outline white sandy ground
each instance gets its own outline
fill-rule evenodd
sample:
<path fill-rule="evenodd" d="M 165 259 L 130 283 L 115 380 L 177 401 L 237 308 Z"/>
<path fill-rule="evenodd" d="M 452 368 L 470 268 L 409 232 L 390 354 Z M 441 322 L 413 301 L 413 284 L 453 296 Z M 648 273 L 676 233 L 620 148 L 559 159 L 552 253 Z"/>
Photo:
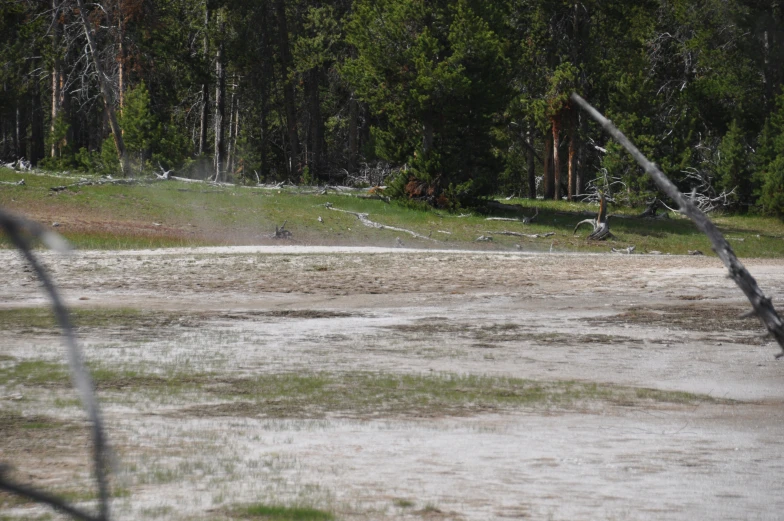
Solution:
<path fill-rule="evenodd" d="M 640 307 L 655 313 L 706 310 L 708 316 L 749 307 L 716 258 L 663 256 L 501 253 L 363 248 L 243 247 L 80 253 L 67 257 L 42 254 L 70 304 L 203 313 L 203 318 L 152 331 L 93 331 L 82 339 L 88 359 L 151 371 L 194 369 L 239 374 L 328 371 L 434 372 L 609 383 L 698 393 L 740 401 L 736 404 L 589 406 L 576 410 L 518 409 L 463 417 L 417 418 L 374 417 L 278 420 L 260 417 L 192 417 L 179 412 L 195 405 L 175 398 L 161 406 L 114 398 L 104 407 L 110 437 L 118 451 L 119 482 L 131 495 L 114 501 L 114 519 L 211 519 L 221 516 L 227 506 L 253 502 L 309 504 L 336 512 L 340 519 L 713 519 L 781 519 L 784 514 L 784 363 L 773 359 L 779 347 L 758 338 L 764 331 L 753 321 L 725 328 L 715 322 L 706 330 L 695 317 L 693 325 L 618 319 L 618 315 Z M 43 306 L 46 298 L 15 252 L 0 251 L 0 307 Z M 22 359 L 64 359 L 58 337 L 5 334 L 0 353 Z M 37 476 L 51 472 L 51 480 L 84 479 L 88 466 L 61 468 L 8 451 L 0 439 L 0 457 Z M 784 295 L 784 259 L 744 261 L 767 294 L 775 299 Z M 43 397 L 17 398 L 0 389 L 0 408 L 21 407 L 27 413 L 41 412 Z M 342 313 L 331 318 L 280 318 L 253 312 L 315 310 Z M 0 509 L 0 515 L 28 517 L 47 511 L 37 506 Z M 51 407 L 45 413 L 63 416 L 74 412 Z M 488 337 L 482 328 L 500 328 Z"/>

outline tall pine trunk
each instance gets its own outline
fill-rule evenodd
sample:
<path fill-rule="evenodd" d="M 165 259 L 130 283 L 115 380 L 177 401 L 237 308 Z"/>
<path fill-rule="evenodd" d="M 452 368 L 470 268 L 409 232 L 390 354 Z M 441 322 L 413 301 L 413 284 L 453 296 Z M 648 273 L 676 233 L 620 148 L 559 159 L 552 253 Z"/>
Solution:
<path fill-rule="evenodd" d="M 553 146 L 553 187 L 554 191 L 553 196 L 553 200 L 560 200 L 561 192 L 561 172 L 560 147 L 561 113 L 551 117 Z"/>
<path fill-rule="evenodd" d="M 225 169 L 225 146 L 224 127 L 225 105 L 225 89 L 226 77 L 224 59 L 224 45 L 222 36 L 224 31 L 225 22 L 223 14 L 218 12 L 218 29 L 217 33 L 220 39 L 216 56 L 216 82 L 214 126 L 215 138 L 214 163 L 215 171 L 215 181 L 221 181 Z"/>
<path fill-rule="evenodd" d="M 554 190 L 554 181 L 552 164 L 553 162 L 553 138 L 551 133 L 547 132 L 545 135 L 545 141 L 543 157 L 543 195 L 545 200 L 553 198 Z"/>
<path fill-rule="evenodd" d="M 50 133 L 54 133 L 57 120 L 60 114 L 62 99 L 62 84 L 63 78 L 62 67 L 60 57 L 60 44 L 62 36 L 62 28 L 58 6 L 58 0 L 52 0 L 53 16 L 52 44 L 54 56 L 52 70 L 52 81 L 51 118 Z M 50 153 L 50 157 L 55 158 L 57 154 L 57 144 L 52 140 Z"/>
<path fill-rule="evenodd" d="M 568 123 L 568 135 L 569 139 L 568 160 L 568 190 L 567 197 L 570 202 L 575 196 L 580 194 L 577 181 L 578 174 L 577 169 L 578 131 L 577 133 L 578 113 L 576 109 L 570 108 L 567 113 Z"/>
<path fill-rule="evenodd" d="M 200 124 L 198 146 L 198 154 L 202 155 L 207 153 L 208 140 L 207 139 L 208 134 L 210 97 L 209 94 L 209 61 L 209 23 L 210 17 L 209 0 L 205 0 L 205 8 L 203 44 L 203 57 L 205 65 L 203 81 L 201 85 L 201 103 Z"/>
<path fill-rule="evenodd" d="M 527 140 L 528 144 L 527 171 L 528 191 L 530 199 L 536 199 L 536 186 L 535 167 L 534 144 L 534 132 L 535 134 L 533 123 L 527 133 Z"/>
<path fill-rule="evenodd" d="M 290 178 L 293 173 L 299 174 L 301 170 L 297 119 L 296 108 L 295 91 L 293 79 L 289 77 L 290 73 L 291 56 L 289 46 L 289 40 L 284 0 L 276 0 L 275 4 L 278 29 L 279 43 L 281 51 L 281 61 L 284 86 L 284 101 L 286 117 L 286 126 L 290 152 L 288 169 Z"/>

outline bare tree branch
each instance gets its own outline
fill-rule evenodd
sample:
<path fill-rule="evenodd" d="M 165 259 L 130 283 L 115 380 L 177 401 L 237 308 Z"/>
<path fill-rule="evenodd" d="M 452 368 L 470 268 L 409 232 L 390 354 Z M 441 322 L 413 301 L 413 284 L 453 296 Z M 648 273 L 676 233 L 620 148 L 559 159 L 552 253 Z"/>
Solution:
<path fill-rule="evenodd" d="M 33 254 L 29 244 L 23 234 L 25 232 L 43 241 L 48 245 L 60 251 L 67 251 L 69 247 L 65 241 L 58 235 L 45 229 L 36 223 L 9 214 L 0 209 L 0 225 L 37 274 L 51 300 L 54 313 L 61 329 L 68 356 L 72 382 L 78 391 L 91 423 L 93 443 L 94 472 L 98 488 L 99 504 L 99 515 L 96 519 L 109 521 L 109 486 L 107 476 L 108 458 L 106 441 L 99 406 L 93 391 L 94 387 L 91 377 L 84 364 L 82 353 L 76 341 L 68 312 L 55 286 L 48 273 Z M 4 481 L 3 486 L 7 488 L 14 485 Z"/>
<path fill-rule="evenodd" d="M 29 487 L 11 482 L 4 474 L 0 467 L 0 489 L 22 496 L 37 502 L 47 504 L 57 510 L 69 515 L 74 518 L 85 521 L 100 521 L 100 519 L 78 509 L 70 505 L 63 500 L 57 497 Z"/>
<path fill-rule="evenodd" d="M 695 204 L 681 193 L 677 188 L 656 165 L 648 160 L 621 131 L 580 96 L 573 92 L 571 99 L 580 106 L 626 149 L 651 177 L 660 189 L 666 193 L 678 206 L 681 212 L 689 217 L 696 225 L 711 241 L 713 249 L 729 270 L 729 274 L 750 301 L 756 314 L 771 335 L 775 338 L 782 350 L 775 358 L 784 357 L 784 323 L 774 308 L 770 299 L 764 295 L 753 277 L 738 259 L 729 244 L 720 232 L 704 213 L 697 208 Z"/>

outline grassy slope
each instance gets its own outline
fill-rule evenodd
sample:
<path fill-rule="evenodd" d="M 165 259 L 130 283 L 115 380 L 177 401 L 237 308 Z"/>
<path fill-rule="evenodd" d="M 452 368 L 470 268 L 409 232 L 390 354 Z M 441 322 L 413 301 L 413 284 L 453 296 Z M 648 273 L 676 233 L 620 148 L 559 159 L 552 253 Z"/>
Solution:
<path fill-rule="evenodd" d="M 394 246 L 399 236 L 407 246 L 452 248 L 513 249 L 520 243 L 524 249 L 552 249 L 556 251 L 607 251 L 632 245 L 641 253 L 653 250 L 683 255 L 689 250 L 699 250 L 711 255 L 709 243 L 687 220 L 679 217 L 663 221 L 616 218 L 610 221 L 615 240 L 598 243 L 585 241 L 589 227 L 582 227 L 577 237 L 571 235 L 575 224 L 586 217 L 581 213 L 595 211 L 596 207 L 577 203 L 512 200 L 507 203 L 523 205 L 525 214 L 531 215 L 535 204 L 540 213 L 534 224 L 485 220 L 485 216 L 473 212 L 468 216 L 436 211 L 413 210 L 400 205 L 330 193 L 326 195 L 300 195 L 286 189 L 272 190 L 238 187 L 223 187 L 171 181 L 131 186 L 114 185 L 86 186 L 58 192 L 51 191 L 50 187 L 71 184 L 78 179 L 48 175 L 20 174 L 0 168 L 0 181 L 15 182 L 24 178 L 25 186 L 0 185 L 0 206 L 48 224 L 59 222 L 58 230 L 79 248 L 130 248 L 220 244 L 271 244 L 269 234 L 285 220 L 296 244 L 326 244 Z M 774 257 L 784 255 L 784 225 L 780 220 L 760 217 L 714 217 L 717 223 L 741 257 Z M 364 227 L 353 215 L 328 210 L 323 205 L 328 202 L 340 209 L 368 213 L 371 220 L 387 225 L 409 229 L 426 236 L 430 235 L 439 242 L 415 239 L 402 232 Z M 529 233 L 557 232 L 554 237 L 534 239 L 497 235 L 502 230 Z M 634 216 L 640 209 L 610 208 L 612 214 Z M 473 242 L 479 235 L 494 235 L 493 244 Z M 498 211 L 497 216 L 516 216 Z"/>

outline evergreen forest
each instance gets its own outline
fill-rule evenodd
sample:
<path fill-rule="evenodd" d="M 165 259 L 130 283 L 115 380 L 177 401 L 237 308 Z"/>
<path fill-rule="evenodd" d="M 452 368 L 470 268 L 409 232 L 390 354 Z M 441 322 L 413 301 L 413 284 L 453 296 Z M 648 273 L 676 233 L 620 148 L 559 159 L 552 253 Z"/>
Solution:
<path fill-rule="evenodd" d="M 569 93 L 577 92 L 613 120 L 684 192 L 700 197 L 707 207 L 742 213 L 784 214 L 784 11 L 781 0 L 496 0 L 332 0 L 101 0 L 1 0 L 0 9 L 0 161 L 26 161 L 40 169 L 82 171 L 132 178 L 170 170 L 179 176 L 249 184 L 264 183 L 384 185 L 388 195 L 446 209 L 469 206 L 492 194 L 579 200 L 601 191 L 640 205 L 656 193 L 651 182 L 627 154 L 569 102 Z"/>

